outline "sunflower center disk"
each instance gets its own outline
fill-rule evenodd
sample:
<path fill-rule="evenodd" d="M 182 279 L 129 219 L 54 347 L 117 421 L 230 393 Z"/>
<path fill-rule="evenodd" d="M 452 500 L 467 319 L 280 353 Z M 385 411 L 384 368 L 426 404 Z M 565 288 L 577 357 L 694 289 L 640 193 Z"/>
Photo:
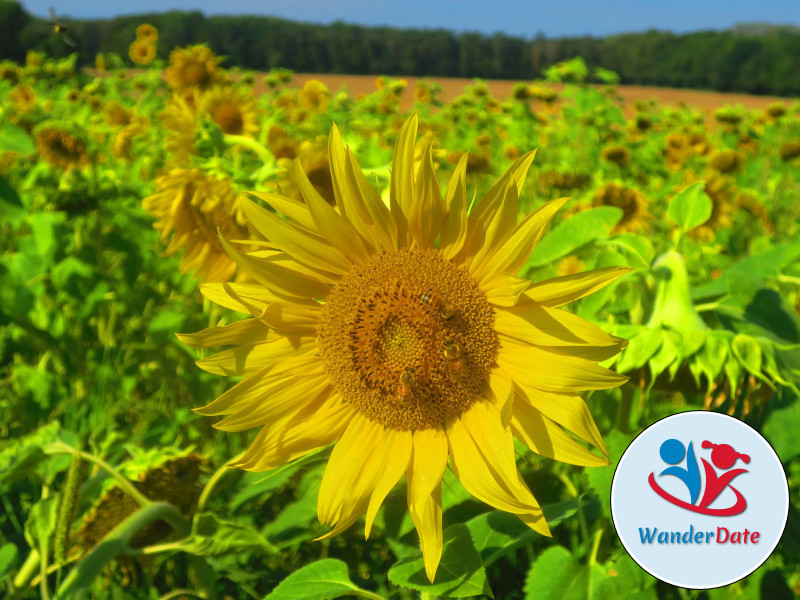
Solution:
<path fill-rule="evenodd" d="M 396 430 L 413 430 L 434 427 L 468 408 L 478 396 L 495 359 L 498 344 L 494 328 L 494 313 L 484 294 L 466 270 L 442 258 L 435 250 L 402 249 L 395 251 L 382 251 L 355 266 L 349 274 L 342 278 L 327 299 L 318 331 L 318 341 L 329 376 L 337 391 L 360 412 L 373 420 Z"/>

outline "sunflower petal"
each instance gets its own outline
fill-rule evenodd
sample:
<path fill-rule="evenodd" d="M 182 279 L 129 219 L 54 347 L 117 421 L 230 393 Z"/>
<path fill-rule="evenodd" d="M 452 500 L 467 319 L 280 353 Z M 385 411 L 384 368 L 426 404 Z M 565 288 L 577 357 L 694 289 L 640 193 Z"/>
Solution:
<path fill-rule="evenodd" d="M 320 448 L 327 446 L 339 438 L 354 414 L 351 407 L 341 401 L 341 396 L 333 394 L 326 396 L 322 396 L 305 405 L 298 405 L 295 411 L 287 414 L 264 427 L 241 458 L 228 466 L 240 468 L 251 471 L 263 471 L 275 468 Z"/>
<path fill-rule="evenodd" d="M 303 228 L 313 233 L 318 233 L 318 229 L 307 206 L 298 200 L 281 195 L 266 192 L 252 191 L 245 191 L 243 194 L 257 198 L 269 205 L 277 212 L 289 218 L 294 224 Z"/>
<path fill-rule="evenodd" d="M 251 224 L 267 239 L 284 252 L 296 260 L 315 270 L 319 269 L 334 274 L 342 275 L 349 271 L 353 263 L 337 249 L 332 246 L 323 238 L 307 230 L 296 227 L 275 214 L 255 204 L 244 195 L 240 195 L 239 199 L 241 207 Z"/>
<path fill-rule="evenodd" d="M 477 401 L 458 419 L 453 419 L 447 423 L 447 434 L 452 468 L 464 487 L 475 497 L 498 509 L 519 515 L 533 515 L 534 519 L 523 520 L 538 531 L 549 535 L 540 507 L 516 469 L 513 438 L 510 430 L 503 427 L 497 410 L 487 402 Z"/>
<path fill-rule="evenodd" d="M 222 245 L 231 258 L 235 261 L 254 279 L 263 285 L 270 291 L 279 294 L 307 299 L 322 298 L 326 297 L 330 288 L 323 282 L 290 270 L 268 259 L 250 256 L 235 249 L 223 239 L 219 238 Z"/>
<path fill-rule="evenodd" d="M 575 314 L 530 303 L 520 303 L 512 307 L 495 311 L 495 329 L 498 333 L 528 344 L 543 346 L 617 346 L 622 342 L 621 338 L 611 336 L 595 325 Z"/>
<path fill-rule="evenodd" d="M 542 347 L 517 345 L 512 343 L 503 343 L 498 350 L 497 362 L 517 383 L 529 387 L 554 392 L 570 392 L 613 388 L 625 383 L 628 378 L 596 364 L 596 362 L 585 358 L 552 352 Z"/>
<path fill-rule="evenodd" d="M 529 300 L 550 307 L 558 307 L 589 295 L 605 287 L 617 279 L 633 270 L 627 267 L 613 266 L 561 277 L 553 278 L 534 283 L 530 287 L 524 296 Z"/>
<path fill-rule="evenodd" d="M 597 447 L 607 457 L 608 452 L 601 435 L 584 400 L 577 395 L 548 392 L 523 386 L 517 383 L 515 408 L 524 412 L 524 404 L 528 404 L 553 421 L 559 424 L 575 434 L 581 439 Z"/>
<path fill-rule="evenodd" d="M 364 220 L 364 224 L 373 241 L 373 246 L 389 250 L 397 249 L 397 226 L 390 211 L 375 189 L 370 185 L 352 153 L 348 149 L 347 156 L 347 175 L 352 187 L 357 187 L 361 195 L 367 215 Z"/>
<path fill-rule="evenodd" d="M 446 468 L 448 452 L 447 439 L 444 428 L 430 428 L 432 429 L 416 430 L 413 435 L 413 452 L 408 476 L 409 504 L 414 506 L 416 510 L 422 511 L 432 492 L 440 482 Z"/>
<path fill-rule="evenodd" d="M 482 283 L 481 288 L 485 294 L 489 303 L 499 307 L 509 307 L 517 304 L 525 290 L 529 288 L 531 281 L 510 275 L 500 274 L 489 280 Z"/>
<path fill-rule="evenodd" d="M 212 327 L 193 334 L 175 334 L 180 342 L 192 348 L 206 348 L 233 344 L 244 345 L 251 345 L 266 341 L 269 329 L 265 324 L 256 319 L 246 319 L 223 326 Z"/>
<path fill-rule="evenodd" d="M 432 248 L 434 243 L 440 232 L 445 216 L 445 207 L 441 194 L 437 177 L 435 172 L 430 143 L 425 148 L 420 168 L 415 183 L 414 197 L 408 212 L 408 225 L 412 236 L 418 247 L 425 249 Z"/>
<path fill-rule="evenodd" d="M 394 150 L 390 186 L 390 207 L 392 215 L 397 226 L 398 236 L 398 243 L 402 246 L 408 246 L 408 223 L 407 216 L 413 201 L 414 185 L 414 149 L 418 128 L 418 114 L 414 113 L 405 122 L 398 136 Z"/>
<path fill-rule="evenodd" d="M 591 452 L 578 443 L 553 421 L 545 416 L 530 404 L 526 402 L 520 402 L 515 404 L 511 421 L 511 426 L 514 436 L 523 442 L 533 451 L 540 455 L 571 464 L 591 467 L 609 465 L 608 455 L 601 457 Z"/>
<path fill-rule="evenodd" d="M 489 375 L 485 384 L 484 397 L 493 403 L 498 410 L 500 415 L 503 427 L 508 427 L 511 419 L 514 395 L 515 394 L 513 381 L 504 373 L 498 369 L 494 369 Z"/>
<path fill-rule="evenodd" d="M 389 446 L 387 462 L 379 476 L 370 497 L 366 513 L 365 538 L 369 537 L 374 519 L 381 505 L 388 494 L 394 487 L 408 468 L 412 453 L 412 433 L 407 431 L 386 430 L 387 438 L 386 442 Z"/>
<path fill-rule="evenodd" d="M 555 215 L 570 198 L 563 198 L 549 202 L 531 213 L 513 229 L 498 243 L 496 248 L 474 271 L 475 278 L 479 281 L 489 278 L 498 273 L 516 274 L 519 270 L 528 260 L 544 233 L 546 227 Z"/>
<path fill-rule="evenodd" d="M 465 153 L 459 161 L 449 181 L 445 196 L 446 208 L 445 218 L 442 228 L 439 249 L 445 259 L 450 259 L 456 256 L 462 249 L 467 237 L 467 229 L 468 215 L 466 199 L 466 168 L 469 156 Z"/>
<path fill-rule="evenodd" d="M 312 307 L 288 303 L 276 303 L 269 305 L 259 317 L 259 319 L 274 329 L 282 332 L 303 333 L 310 335 L 315 333 L 319 322 L 321 306 Z"/>
<path fill-rule="evenodd" d="M 426 575 L 432 584 L 434 581 L 436 572 L 441 559 L 443 548 L 441 481 L 435 487 L 427 499 L 421 507 L 413 504 L 410 499 L 411 491 L 409 487 L 409 511 L 420 538 Z"/>
<path fill-rule="evenodd" d="M 360 235 L 347 219 L 333 209 L 322 197 L 312 185 L 297 159 L 294 164 L 299 187 L 318 232 L 335 247 L 355 262 L 367 257 L 369 253 Z"/>
<path fill-rule="evenodd" d="M 227 417 L 213 426 L 221 431 L 235 432 L 242 431 L 266 424 L 296 407 L 299 399 L 312 399 L 317 397 L 324 391 L 329 388 L 330 383 L 324 369 L 318 368 L 319 370 L 299 372 L 295 370 L 293 375 L 287 377 L 274 379 L 260 386 L 262 401 L 257 403 L 252 403 L 246 410 L 242 410 Z"/>
<path fill-rule="evenodd" d="M 263 343 L 247 346 L 242 346 L 220 352 L 195 362 L 202 369 L 210 373 L 221 375 L 234 376 L 248 375 L 255 372 L 276 360 L 286 360 L 292 357 L 314 351 L 316 347 L 313 336 L 278 336 Z"/>

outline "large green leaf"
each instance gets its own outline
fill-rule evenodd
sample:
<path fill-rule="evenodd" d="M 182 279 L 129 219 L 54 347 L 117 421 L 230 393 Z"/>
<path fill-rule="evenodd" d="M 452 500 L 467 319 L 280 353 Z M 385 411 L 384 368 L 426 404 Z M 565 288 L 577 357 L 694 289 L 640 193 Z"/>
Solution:
<path fill-rule="evenodd" d="M 597 239 L 607 238 L 611 229 L 623 216 L 622 210 L 616 207 L 596 207 L 577 213 L 562 223 L 546 235 L 537 246 L 528 264 L 529 267 L 538 267 L 546 265 Z"/>
<path fill-rule="evenodd" d="M 347 566 L 344 562 L 334 559 L 323 559 L 304 566 L 284 579 L 264 600 L 329 600 L 347 595 L 354 596 L 364 596 L 363 590 L 351 582 L 348 573 Z"/>
<path fill-rule="evenodd" d="M 710 218 L 713 206 L 711 200 L 704 191 L 705 182 L 695 182 L 687 187 L 681 192 L 669 203 L 667 211 L 669 218 L 685 231 L 690 230 L 703 224 Z"/>
<path fill-rule="evenodd" d="M 200 555 L 221 555 L 233 550 L 243 551 L 250 550 L 259 552 L 277 554 L 278 550 L 271 544 L 256 530 L 251 526 L 224 520 L 209 512 L 196 514 L 192 523 L 192 536 L 188 541 L 181 543 L 181 548 L 187 552 Z"/>
<path fill-rule="evenodd" d="M 454 598 L 475 596 L 481 594 L 491 594 L 479 553 L 470 535 L 470 530 L 462 523 L 445 528 L 443 552 L 434 583 L 430 583 L 426 575 L 421 551 L 401 560 L 391 567 L 388 574 L 391 581 L 395 584 L 426 592 L 436 596 Z"/>
<path fill-rule="evenodd" d="M 22 154 L 29 154 L 35 151 L 35 144 L 33 139 L 27 131 L 21 127 L 5 121 L 0 130 L 0 152 L 8 151 L 15 152 Z"/>
<path fill-rule="evenodd" d="M 5 543 L 0 549 L 0 583 L 13 571 L 17 564 L 19 556 L 17 546 L 11 543 Z"/>

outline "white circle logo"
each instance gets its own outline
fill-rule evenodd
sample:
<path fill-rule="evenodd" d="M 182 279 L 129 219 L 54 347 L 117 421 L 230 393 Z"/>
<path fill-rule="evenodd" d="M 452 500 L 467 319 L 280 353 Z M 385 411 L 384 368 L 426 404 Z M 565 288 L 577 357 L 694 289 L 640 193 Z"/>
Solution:
<path fill-rule="evenodd" d="M 648 573 L 670 584 L 686 588 L 707 589 L 728 585 L 750 574 L 768 558 L 781 538 L 788 517 L 789 497 L 787 480 L 778 456 L 766 440 L 752 428 L 735 418 L 707 411 L 691 411 L 670 416 L 655 423 L 640 434 L 625 451 L 615 471 L 611 493 L 612 518 L 619 537 L 627 552 Z"/>

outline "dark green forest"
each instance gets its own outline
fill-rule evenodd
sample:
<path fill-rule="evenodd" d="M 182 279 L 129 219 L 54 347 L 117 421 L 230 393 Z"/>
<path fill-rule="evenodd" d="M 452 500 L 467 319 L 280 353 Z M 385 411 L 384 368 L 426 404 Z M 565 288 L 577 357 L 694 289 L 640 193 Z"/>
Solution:
<path fill-rule="evenodd" d="M 239 16 L 206 16 L 197 11 L 126 16 L 108 20 L 65 20 L 78 44 L 79 64 L 92 65 L 97 52 L 114 52 L 127 59 L 128 45 L 134 40 L 136 26 L 146 21 L 159 28 L 159 57 L 166 59 L 171 48 L 204 42 L 226 58 L 224 65 L 260 70 L 282 67 L 299 72 L 464 77 L 529 80 L 540 76 L 547 67 L 574 56 L 582 56 L 589 67 L 601 67 L 618 72 L 622 83 L 789 96 L 800 96 L 800 29 L 788 26 L 748 25 L 727 30 L 677 34 L 655 30 L 599 38 L 590 36 L 550 39 L 541 35 L 528 39 L 499 34 L 457 33 L 442 29 L 401 29 L 352 25 L 340 22 L 329 25 L 308 24 L 271 17 Z M 22 62 L 28 49 L 43 50 L 54 56 L 63 56 L 73 50 L 53 33 L 49 21 L 31 16 L 16 2 L 0 0 L 0 57 Z"/>

